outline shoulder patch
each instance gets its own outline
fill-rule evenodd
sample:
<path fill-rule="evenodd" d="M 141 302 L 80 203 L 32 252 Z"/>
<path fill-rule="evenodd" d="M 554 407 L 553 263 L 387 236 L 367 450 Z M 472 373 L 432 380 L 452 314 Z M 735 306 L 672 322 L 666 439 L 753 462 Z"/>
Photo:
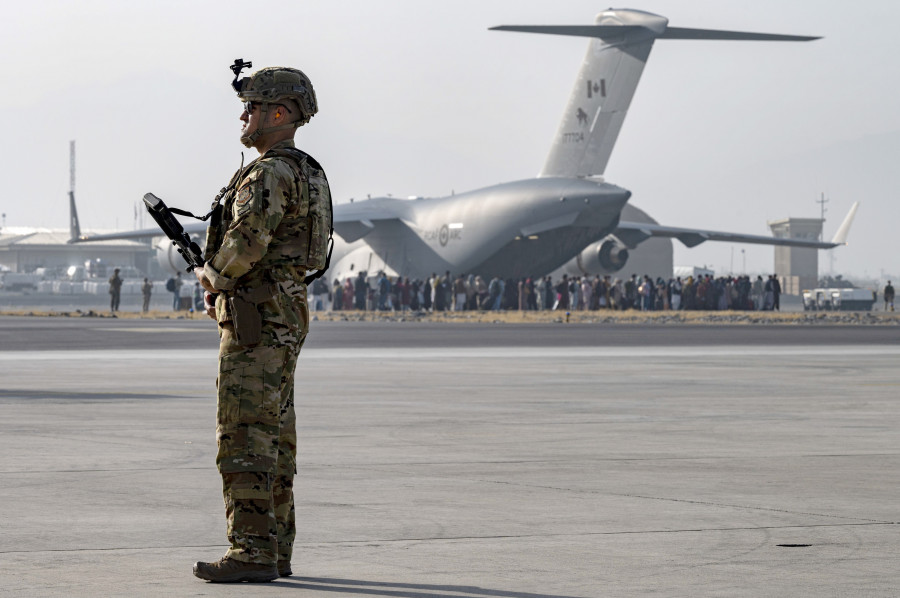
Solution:
<path fill-rule="evenodd" d="M 237 196 L 234 203 L 238 206 L 243 206 L 249 202 L 252 197 L 252 182 L 245 184 L 242 188 L 238 190 Z"/>

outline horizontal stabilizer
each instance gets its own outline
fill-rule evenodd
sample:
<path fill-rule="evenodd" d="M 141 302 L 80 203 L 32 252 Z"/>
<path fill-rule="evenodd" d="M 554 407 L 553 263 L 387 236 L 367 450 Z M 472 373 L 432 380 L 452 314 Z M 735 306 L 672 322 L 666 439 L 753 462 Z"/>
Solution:
<path fill-rule="evenodd" d="M 496 26 L 489 30 L 535 33 L 597 38 L 601 39 L 618 38 L 633 34 L 644 32 L 658 39 L 757 41 L 814 41 L 821 37 L 731 31 L 667 27 L 662 33 L 658 33 L 647 27 L 632 25 L 588 25 L 526 26 Z"/>
<path fill-rule="evenodd" d="M 843 245 L 848 244 L 846 240 L 852 223 L 859 205 L 857 200 L 851 207 L 847 215 L 837 231 L 831 242 L 838 245 Z"/>
<path fill-rule="evenodd" d="M 561 25 L 539 26 L 516 25 L 518 26 L 498 26 L 489 28 L 489 30 L 550 34 L 583 37 L 606 38 L 621 37 L 627 34 L 650 32 L 649 28 L 638 26 L 608 25 L 573 25 L 569 26 Z"/>
<path fill-rule="evenodd" d="M 772 34 L 745 32 L 698 29 L 669 27 L 657 39 L 663 39 L 704 40 L 764 41 L 813 41 L 822 38 L 815 36 L 807 36 Z"/>

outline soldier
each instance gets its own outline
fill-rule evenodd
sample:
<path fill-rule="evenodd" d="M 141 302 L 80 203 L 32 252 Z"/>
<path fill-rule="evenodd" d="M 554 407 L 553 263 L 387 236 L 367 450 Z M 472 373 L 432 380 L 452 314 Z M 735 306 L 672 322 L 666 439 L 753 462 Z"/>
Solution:
<path fill-rule="evenodd" d="M 152 283 L 145 277 L 142 284 L 141 288 L 143 300 L 142 311 L 143 313 L 147 313 L 149 310 L 150 303 L 152 291 Z"/>
<path fill-rule="evenodd" d="M 121 292 L 123 281 L 119 275 L 120 269 L 115 267 L 113 275 L 109 279 L 110 308 L 113 315 L 119 308 Z"/>
<path fill-rule="evenodd" d="M 198 282 L 195 282 L 192 291 L 192 303 L 191 312 L 204 310 L 204 296 L 205 292 Z"/>
<path fill-rule="evenodd" d="M 300 70 L 280 67 L 264 68 L 238 81 L 239 66 L 233 84 L 243 102 L 241 142 L 258 150 L 260 157 L 236 173 L 223 191 L 221 215 L 214 214 L 207 234 L 206 265 L 194 271 L 206 292 L 207 313 L 218 320 L 220 337 L 217 421 L 217 466 L 222 478 L 230 547 L 221 561 L 194 564 L 195 576 L 216 582 L 267 581 L 291 574 L 291 557 L 295 531 L 293 481 L 296 470 L 296 443 L 294 397 L 294 372 L 298 355 L 308 331 L 307 271 L 327 269 L 328 245 L 332 223 L 330 189 L 319 162 L 294 147 L 295 129 L 306 123 L 318 110 L 312 83 Z"/>
<path fill-rule="evenodd" d="M 180 310 L 181 306 L 181 288 L 184 284 L 180 272 L 177 272 L 175 278 L 171 279 L 171 292 L 173 292 L 173 310 L 176 311 Z M 167 286 L 168 289 L 168 283 Z"/>

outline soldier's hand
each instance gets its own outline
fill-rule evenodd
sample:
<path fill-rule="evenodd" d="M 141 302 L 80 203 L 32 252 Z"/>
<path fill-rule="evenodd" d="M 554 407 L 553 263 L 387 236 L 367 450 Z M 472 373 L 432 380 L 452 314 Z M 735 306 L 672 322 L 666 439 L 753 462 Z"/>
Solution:
<path fill-rule="evenodd" d="M 200 284 L 207 292 L 212 293 L 216 293 L 216 289 L 212 285 L 211 281 L 202 268 L 195 268 L 193 271 L 198 280 Z"/>
<path fill-rule="evenodd" d="M 204 307 L 208 316 L 216 321 L 217 318 L 216 314 L 215 299 L 215 295 L 207 291 L 204 294 Z"/>

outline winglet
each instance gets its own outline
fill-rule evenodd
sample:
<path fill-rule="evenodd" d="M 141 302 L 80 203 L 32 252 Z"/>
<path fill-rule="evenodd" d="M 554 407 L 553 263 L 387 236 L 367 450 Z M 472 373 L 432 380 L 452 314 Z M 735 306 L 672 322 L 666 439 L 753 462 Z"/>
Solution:
<path fill-rule="evenodd" d="M 847 245 L 847 240 L 846 242 L 850 227 L 854 218 L 860 202 L 856 201 L 851 207 L 847 215 L 835 234 L 831 242 L 837 245 Z"/>

